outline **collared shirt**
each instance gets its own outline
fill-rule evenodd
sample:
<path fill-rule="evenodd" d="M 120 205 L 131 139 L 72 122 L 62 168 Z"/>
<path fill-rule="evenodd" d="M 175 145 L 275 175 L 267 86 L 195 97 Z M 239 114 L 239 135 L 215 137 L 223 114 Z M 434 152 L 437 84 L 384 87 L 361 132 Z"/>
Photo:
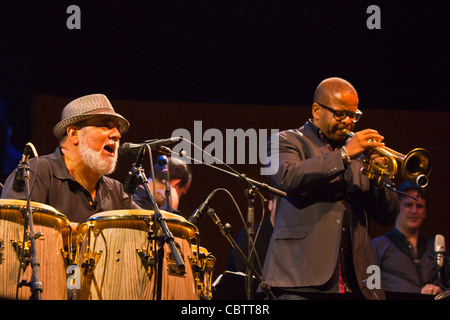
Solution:
<path fill-rule="evenodd" d="M 49 205 L 68 217 L 71 222 L 83 222 L 95 213 L 106 211 L 126 209 L 140 209 L 123 190 L 123 185 L 118 181 L 102 175 L 97 185 L 97 191 L 95 201 L 92 197 L 91 194 L 74 179 L 70 174 L 64 162 L 63 155 L 59 146 L 54 153 L 36 158 L 30 159 L 30 177 L 31 201 Z M 1 196 L 2 199 L 26 199 L 25 192 L 17 193 L 12 189 L 15 173 L 14 171 L 6 180 Z"/>
<path fill-rule="evenodd" d="M 340 256 L 338 264 L 339 266 L 339 292 L 342 293 L 358 289 L 353 269 L 352 254 L 352 245 L 351 243 L 349 215 L 351 214 L 351 206 L 347 199 L 344 203 L 345 207 L 342 224 L 342 231 L 340 249 Z M 334 151 L 341 147 L 345 142 L 332 142 L 328 140 L 322 130 L 319 128 L 309 120 L 319 138 L 326 144 L 330 152 Z M 346 189 L 345 179 L 341 179 L 342 187 Z"/>
<path fill-rule="evenodd" d="M 398 292 L 420 293 L 422 287 L 426 284 L 430 283 L 438 285 L 437 273 L 433 257 L 433 239 L 426 239 L 419 234 L 417 245 L 417 254 L 414 250 L 412 246 L 401 232 L 394 227 L 392 231 L 382 236 L 372 240 L 372 247 L 377 263 L 381 270 L 381 279 L 382 289 L 387 291 Z"/>
<path fill-rule="evenodd" d="M 308 121 L 316 133 L 319 138 L 325 143 L 330 151 L 332 151 L 342 147 L 345 143 L 346 140 L 342 141 L 332 141 L 328 139 L 327 138 L 321 129 L 314 124 L 311 118 L 309 121 Z"/>

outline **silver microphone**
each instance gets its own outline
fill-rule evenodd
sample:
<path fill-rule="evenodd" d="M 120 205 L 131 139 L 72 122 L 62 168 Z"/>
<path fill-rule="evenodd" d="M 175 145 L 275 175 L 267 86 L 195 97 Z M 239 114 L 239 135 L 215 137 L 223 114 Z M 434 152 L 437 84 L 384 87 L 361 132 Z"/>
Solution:
<path fill-rule="evenodd" d="M 170 137 L 172 138 L 163 139 L 159 139 L 147 140 L 143 143 L 124 143 L 120 146 L 118 151 L 121 156 L 137 154 L 141 148 L 141 147 L 146 145 L 152 149 L 153 150 L 159 147 L 176 143 L 182 140 L 184 138 L 180 137 Z"/>
<path fill-rule="evenodd" d="M 445 251 L 446 250 L 445 245 L 445 238 L 441 234 L 437 234 L 435 237 L 434 248 L 436 265 L 438 270 L 442 269 L 444 265 L 444 261 Z"/>

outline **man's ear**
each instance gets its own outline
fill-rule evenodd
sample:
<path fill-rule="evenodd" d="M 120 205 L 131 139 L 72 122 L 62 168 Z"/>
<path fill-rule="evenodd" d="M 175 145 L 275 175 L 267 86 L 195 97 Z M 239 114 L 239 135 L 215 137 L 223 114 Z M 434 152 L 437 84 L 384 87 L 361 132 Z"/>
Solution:
<path fill-rule="evenodd" d="M 170 185 L 172 188 L 176 188 L 178 186 L 179 188 L 179 184 L 181 181 L 181 179 L 171 179 L 170 181 Z"/>
<path fill-rule="evenodd" d="M 320 105 L 316 104 L 318 103 L 313 103 L 312 108 L 312 115 L 314 120 L 317 121 L 319 120 L 319 112 L 321 109 Z"/>
<path fill-rule="evenodd" d="M 77 145 L 79 144 L 79 128 L 74 126 L 70 126 L 66 129 L 68 140 L 70 140 L 72 144 Z"/>

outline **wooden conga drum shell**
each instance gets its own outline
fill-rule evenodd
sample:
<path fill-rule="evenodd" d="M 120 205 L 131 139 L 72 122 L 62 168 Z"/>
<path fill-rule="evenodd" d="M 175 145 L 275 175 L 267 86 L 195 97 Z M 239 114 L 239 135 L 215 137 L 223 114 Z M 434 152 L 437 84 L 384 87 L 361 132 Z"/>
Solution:
<path fill-rule="evenodd" d="M 69 222 L 67 217 L 50 206 L 35 202 L 30 202 L 33 215 L 33 224 L 35 233 L 43 233 L 43 239 L 36 239 L 36 255 L 40 263 L 40 273 L 43 290 L 41 300 L 67 300 L 66 269 L 64 257 L 64 248 L 62 230 L 68 228 Z M 24 218 L 27 214 L 27 203 L 23 200 L 16 200 L 0 199 L 0 297 L 4 299 L 16 299 L 17 280 L 32 281 L 32 269 L 31 264 L 27 266 L 24 273 L 20 266 L 20 262 L 18 254 L 14 248 L 14 243 L 23 246 L 24 230 Z M 31 295 L 31 289 L 26 286 L 19 288 L 17 299 L 29 299 Z"/>
<path fill-rule="evenodd" d="M 152 219 L 154 212 L 145 210 L 117 210 L 104 212 L 94 215 L 84 222 L 79 224 L 77 232 L 83 239 L 79 249 L 78 265 L 82 271 L 81 290 L 76 290 L 75 299 L 82 300 L 90 299 L 95 300 L 153 300 L 157 298 L 156 291 L 156 269 L 149 272 L 149 268 L 144 265 L 139 253 L 150 253 L 152 249 L 152 242 L 147 238 L 152 227 Z M 198 238 L 198 229 L 181 216 L 162 211 L 163 216 L 179 247 L 186 265 L 186 274 L 182 276 L 172 274 L 168 272 L 171 267 L 170 249 L 168 245 L 164 245 L 164 256 L 162 260 L 161 289 L 161 299 L 197 299 L 193 275 L 189 260 L 192 255 L 191 243 Z M 95 266 L 87 272 L 86 263 L 88 257 L 94 259 Z"/>

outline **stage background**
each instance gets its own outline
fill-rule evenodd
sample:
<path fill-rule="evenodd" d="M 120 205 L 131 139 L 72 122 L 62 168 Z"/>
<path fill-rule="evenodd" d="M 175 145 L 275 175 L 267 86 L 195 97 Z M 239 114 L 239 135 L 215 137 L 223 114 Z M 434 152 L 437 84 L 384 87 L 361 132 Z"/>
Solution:
<path fill-rule="evenodd" d="M 311 115 L 311 106 L 284 106 L 188 103 L 112 100 L 115 109 L 132 123 L 130 130 L 122 137 L 122 142 L 142 142 L 148 139 L 170 137 L 176 128 L 186 128 L 191 134 L 191 141 L 194 141 L 194 121 L 202 121 L 202 133 L 211 128 L 219 129 L 225 135 L 226 129 L 270 129 L 282 130 L 300 127 Z M 442 142 L 450 139 L 447 124 L 450 120 L 450 112 L 408 111 L 363 109 L 364 114 L 357 126 L 358 129 L 375 128 L 384 135 L 387 146 L 406 155 L 411 150 L 417 147 L 423 147 L 433 155 L 433 165 L 429 186 L 425 189 L 430 194 L 429 206 L 423 229 L 424 235 L 432 237 L 439 232 L 450 240 L 450 225 L 446 222 L 449 214 L 446 207 L 448 199 L 447 185 L 450 175 L 446 157 L 447 151 Z M 224 188 L 229 190 L 237 202 L 245 220 L 247 216 L 247 199 L 245 195 L 245 185 L 228 176 L 199 164 L 193 164 L 193 182 L 187 194 L 181 198 L 180 210 L 187 219 L 215 188 Z M 50 130 L 60 118 L 59 110 L 72 99 L 45 95 L 34 97 L 32 105 L 32 140 L 40 154 L 52 153 L 58 142 Z M 202 245 L 215 255 L 218 260 L 216 266 L 216 276 L 224 271 L 229 252 L 231 248 L 229 244 L 207 215 L 201 221 L 199 227 Z M 232 227 L 231 232 L 234 237 L 243 226 L 239 214 L 231 200 L 224 192 L 218 192 L 211 204 L 224 224 L 229 222 Z M 255 180 L 268 183 L 267 177 L 260 175 L 261 164 L 253 164 L 239 165 L 235 164 L 231 167 Z M 124 183 L 135 156 L 119 157 L 119 166 L 113 177 Z M 371 223 L 371 236 L 378 236 L 392 228 Z M 261 218 L 262 210 L 260 201 L 256 199 L 256 221 Z M 150 168 L 148 155 L 143 162 L 143 166 L 148 172 Z M 398 185 L 403 181 L 400 173 L 394 182 Z M 271 195 L 267 192 L 261 192 L 267 200 Z M 153 161 L 159 155 L 157 151 L 153 151 Z M 203 148 L 209 145 L 211 141 L 203 141 Z M 229 170 L 221 164 L 217 166 Z"/>
<path fill-rule="evenodd" d="M 416 147 L 424 147 L 432 153 L 433 169 L 427 190 L 430 194 L 430 205 L 423 232 L 429 238 L 440 232 L 450 240 L 448 200 L 449 168 L 448 164 L 449 118 L 448 100 L 450 55 L 448 40 L 450 36 L 449 1 L 379 1 L 375 3 L 367 1 L 218 1 L 77 1 L 81 14 L 81 30 L 68 30 L 67 25 L 69 1 L 24 3 L 15 1 L 2 1 L 0 9 L 0 96 L 4 121 L 10 130 L 10 143 L 20 153 L 28 140 L 34 143 L 40 155 L 52 152 L 58 143 L 51 133 L 65 104 L 82 95 L 100 92 L 108 96 L 118 112 L 130 120 L 132 127 L 121 141 L 137 142 L 154 138 L 168 138 L 176 128 L 185 128 L 192 132 L 194 121 L 202 121 L 203 132 L 209 128 L 226 129 L 286 129 L 299 127 L 309 118 L 313 92 L 320 80 L 332 76 L 341 76 L 355 85 L 360 97 L 360 108 L 365 113 L 357 128 L 375 128 L 385 135 L 387 146 L 404 153 Z M 232 193 L 245 216 L 247 203 L 244 194 L 245 187 L 229 178 L 199 165 L 193 165 L 194 179 L 190 192 L 182 199 L 181 210 L 187 217 L 199 206 L 211 191 L 218 187 L 226 188 Z M 215 276 L 223 272 L 230 246 L 206 216 L 200 224 L 201 244 L 218 257 Z M 235 208 L 226 196 L 220 192 L 212 204 L 222 221 L 231 223 L 233 236 L 242 226 Z M 377 4 L 381 10 L 381 30 L 367 29 L 367 7 Z M 260 165 L 232 165 L 236 169 L 254 179 L 263 181 L 267 178 L 259 175 Z M 119 167 L 114 177 L 123 182 L 134 158 L 121 158 Z M 372 225 L 371 232 L 375 237 L 390 229 Z M 6 131 L 2 130 L 1 149 L 5 146 Z M 257 207 L 257 218 L 262 208 Z"/>

